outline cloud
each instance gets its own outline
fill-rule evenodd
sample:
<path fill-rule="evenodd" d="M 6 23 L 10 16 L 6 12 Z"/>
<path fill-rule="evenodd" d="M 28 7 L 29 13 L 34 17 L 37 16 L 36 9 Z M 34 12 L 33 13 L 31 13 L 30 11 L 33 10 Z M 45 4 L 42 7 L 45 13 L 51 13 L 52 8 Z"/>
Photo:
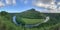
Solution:
<path fill-rule="evenodd" d="M 54 5 L 55 7 L 54 1 L 52 0 L 38 0 L 33 4 L 36 6 L 40 7 L 49 8 L 47 7 L 52 8 Z"/>
<path fill-rule="evenodd" d="M 40 3 L 35 3 L 34 5 L 40 7 L 44 7 L 46 8 L 51 5 Z"/>
<path fill-rule="evenodd" d="M 48 4 L 54 1 L 52 0 L 36 0 L 36 2 L 45 3 L 43 4 Z"/>
<path fill-rule="evenodd" d="M 7 5 L 9 5 L 16 4 L 16 0 L 5 0 Z"/>
<path fill-rule="evenodd" d="M 5 0 L 7 5 L 13 4 L 12 3 L 12 1 L 10 0 Z"/>
<path fill-rule="evenodd" d="M 56 3 L 59 5 L 60 5 L 60 2 Z"/>
<path fill-rule="evenodd" d="M 16 4 L 16 0 L 13 0 L 13 4 Z"/>
<path fill-rule="evenodd" d="M 0 0 L 0 7 L 3 7 L 7 5 L 15 5 L 16 4 L 16 0 Z"/>
<path fill-rule="evenodd" d="M 0 1 L 0 7 L 2 7 L 6 5 L 4 3 Z"/>
<path fill-rule="evenodd" d="M 35 2 L 33 3 L 33 5 L 38 7 L 42 7 L 46 9 L 44 11 L 42 10 L 43 13 L 45 11 L 46 12 L 49 13 L 50 12 L 50 13 L 58 13 L 59 12 L 60 13 L 60 8 L 59 9 L 57 8 L 59 4 L 60 5 L 60 2 L 58 2 L 58 3 L 56 2 L 56 0 L 35 0 Z M 57 4 L 56 4 L 57 3 Z"/>

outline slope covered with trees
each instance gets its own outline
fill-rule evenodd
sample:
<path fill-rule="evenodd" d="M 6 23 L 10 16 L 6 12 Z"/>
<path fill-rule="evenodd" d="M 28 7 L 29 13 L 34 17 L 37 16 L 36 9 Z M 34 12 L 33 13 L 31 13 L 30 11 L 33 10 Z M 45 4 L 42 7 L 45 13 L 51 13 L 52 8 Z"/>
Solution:
<path fill-rule="evenodd" d="M 48 22 L 44 23 L 43 22 L 40 26 L 32 28 L 26 28 L 23 26 L 19 26 L 18 24 L 18 26 L 13 23 L 12 20 L 12 13 L 9 13 L 4 11 L 0 12 L 0 30 L 60 30 L 60 13 L 43 13 L 39 12 L 34 9 L 32 9 L 19 13 L 14 13 L 13 16 L 16 15 L 17 17 L 17 23 L 19 20 L 19 24 L 21 21 L 23 24 L 26 23 L 19 18 L 23 18 L 34 19 L 39 19 L 40 18 L 41 19 L 46 17 L 47 16 L 51 17 L 50 18 L 50 20 Z"/>
<path fill-rule="evenodd" d="M 36 9 L 31 9 L 26 11 L 25 11 L 21 13 L 20 12 L 20 16 L 26 18 L 30 18 L 35 19 L 33 18 L 37 19 L 44 18 L 44 15 L 38 11 L 34 10 Z"/>
<path fill-rule="evenodd" d="M 40 22 L 41 24 L 42 20 L 43 22 L 46 17 L 47 16 L 43 14 L 38 11 L 35 10 L 35 9 L 32 9 L 22 12 L 18 15 L 17 16 L 17 20 L 18 18 L 17 22 L 20 22 L 21 20 L 25 22 L 24 23 L 28 24 L 32 24 L 39 23 Z M 20 19 L 20 20 L 19 21 L 19 19 Z"/>

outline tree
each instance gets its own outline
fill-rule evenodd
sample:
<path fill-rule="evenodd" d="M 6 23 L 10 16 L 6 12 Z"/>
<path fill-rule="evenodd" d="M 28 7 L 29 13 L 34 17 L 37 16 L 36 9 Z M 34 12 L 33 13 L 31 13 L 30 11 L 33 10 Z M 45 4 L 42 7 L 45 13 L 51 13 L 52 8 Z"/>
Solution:
<path fill-rule="evenodd" d="M 7 15 L 9 13 L 5 11 L 1 11 L 0 15 L 3 16 Z"/>
<path fill-rule="evenodd" d="M 32 8 L 33 9 L 30 9 L 21 13 L 20 14 L 21 17 L 25 18 L 36 19 L 44 18 L 45 15 L 44 15 L 38 11 L 36 11 L 36 10 Z"/>
<path fill-rule="evenodd" d="M 11 19 L 11 17 L 9 13 L 5 11 L 1 11 L 0 14 L 2 16 L 3 16 L 8 19 Z"/>

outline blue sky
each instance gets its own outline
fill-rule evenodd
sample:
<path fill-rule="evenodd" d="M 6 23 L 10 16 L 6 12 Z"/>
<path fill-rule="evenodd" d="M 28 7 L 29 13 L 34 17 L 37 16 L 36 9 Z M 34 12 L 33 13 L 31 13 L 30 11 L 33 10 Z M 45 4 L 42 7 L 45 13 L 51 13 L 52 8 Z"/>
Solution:
<path fill-rule="evenodd" d="M 0 0 L 0 11 L 6 11 L 11 13 L 15 13 L 15 12 L 22 12 L 22 11 L 25 11 L 27 10 L 33 8 L 41 12 L 45 12 L 48 13 L 49 12 L 49 13 L 57 13 L 57 12 L 60 13 L 60 7 L 59 7 L 60 6 L 60 0 Z M 55 2 L 57 2 L 55 3 Z M 58 3 L 56 4 L 56 3 Z M 58 8 L 57 7 L 58 7 Z"/>
<path fill-rule="evenodd" d="M 20 0 L 16 0 L 16 4 L 12 5 L 11 3 L 11 5 L 7 5 L 3 7 L 0 8 L 0 11 L 4 11 L 13 12 L 19 12 L 27 10 L 33 8 L 33 7 L 30 2 L 26 4 L 25 5 L 24 1 L 21 2 Z"/>

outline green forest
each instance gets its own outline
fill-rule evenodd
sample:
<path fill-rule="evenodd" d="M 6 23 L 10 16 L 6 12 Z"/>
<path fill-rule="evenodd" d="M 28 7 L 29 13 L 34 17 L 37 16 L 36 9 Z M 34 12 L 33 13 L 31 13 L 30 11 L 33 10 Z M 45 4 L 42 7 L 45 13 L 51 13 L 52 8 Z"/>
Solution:
<path fill-rule="evenodd" d="M 17 13 L 9 13 L 5 11 L 1 11 L 0 14 L 0 30 L 60 30 L 60 13 L 42 13 L 34 9 L 30 9 L 28 10 L 23 12 Z M 41 24 L 39 26 L 31 28 L 27 28 L 23 26 L 26 24 L 37 24 L 35 23 L 41 23 Z M 16 20 L 17 21 L 19 25 L 14 24 L 12 20 L 13 20 L 12 17 L 15 16 L 17 17 Z M 46 16 L 49 16 L 50 17 L 49 21 L 45 22 L 47 23 L 43 23 L 40 22 L 43 22 Z M 22 25 L 19 24 L 22 23 Z"/>

